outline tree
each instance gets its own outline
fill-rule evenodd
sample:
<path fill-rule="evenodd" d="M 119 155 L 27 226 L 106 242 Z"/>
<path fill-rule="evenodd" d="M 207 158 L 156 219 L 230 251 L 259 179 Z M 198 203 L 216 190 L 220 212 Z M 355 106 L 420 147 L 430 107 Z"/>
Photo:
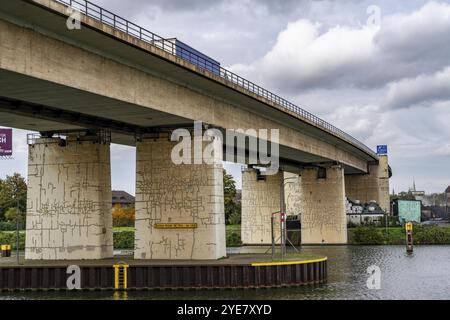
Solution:
<path fill-rule="evenodd" d="M 397 195 L 390 195 L 391 201 L 398 200 L 415 200 L 415 196 L 409 191 L 407 192 L 401 192 Z"/>
<path fill-rule="evenodd" d="M 239 204 L 235 202 L 236 192 L 236 183 L 232 175 L 228 174 L 224 169 L 223 174 L 224 196 L 224 200 L 225 218 L 227 223 L 229 222 L 231 217 L 233 217 L 233 222 L 240 221 L 240 219 L 236 215 L 240 215 L 240 208 Z"/>
<path fill-rule="evenodd" d="M 0 179 L 0 220 L 4 220 L 4 215 L 8 209 L 17 207 L 17 200 L 19 203 L 19 209 L 22 214 L 26 212 L 27 190 L 27 186 L 25 180 L 19 173 L 15 173 L 14 175 L 8 176 L 4 179 Z"/>
<path fill-rule="evenodd" d="M 119 204 L 116 204 L 113 208 L 113 213 L 112 211 L 113 219 L 113 226 L 116 227 L 130 227 L 134 226 L 135 214 L 135 209 L 132 207 L 123 207 Z"/>
<path fill-rule="evenodd" d="M 9 222 L 13 222 L 15 223 L 18 218 L 20 223 L 21 222 L 24 220 L 24 215 L 23 213 L 18 215 L 18 213 L 17 208 L 10 208 L 5 212 L 4 216 L 5 220 Z"/>

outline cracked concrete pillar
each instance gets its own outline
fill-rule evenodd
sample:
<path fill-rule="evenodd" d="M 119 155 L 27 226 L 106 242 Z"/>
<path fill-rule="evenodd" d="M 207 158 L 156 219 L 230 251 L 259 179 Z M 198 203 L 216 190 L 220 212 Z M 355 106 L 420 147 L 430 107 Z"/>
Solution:
<path fill-rule="evenodd" d="M 319 174 L 319 168 L 303 168 L 300 181 L 302 204 L 303 208 L 301 218 L 301 230 L 302 244 L 343 244 L 347 243 L 347 225 L 345 207 L 344 169 L 339 166 L 334 166 L 326 169 L 326 177 Z"/>
<path fill-rule="evenodd" d="M 171 152 L 176 143 L 166 138 L 157 139 L 145 139 L 137 143 L 136 190 L 135 259 L 192 259 L 196 260 L 209 259 L 218 259 L 226 256 L 225 227 L 223 181 L 223 164 L 174 164 L 171 159 Z"/>
<path fill-rule="evenodd" d="M 286 210 L 287 215 L 300 214 L 301 209 L 300 204 L 299 181 L 298 175 L 280 171 L 274 175 L 260 176 L 262 179 L 258 179 L 257 169 L 245 169 L 242 173 L 242 195 L 241 206 L 242 210 L 241 225 L 241 239 L 244 245 L 268 245 L 272 243 L 271 218 L 273 212 L 280 212 L 281 205 L 280 201 L 281 193 L 281 185 L 284 184 L 284 191 Z M 276 214 L 274 228 L 275 239 L 279 239 L 280 231 L 279 214 Z"/>
<path fill-rule="evenodd" d="M 360 175 L 345 175 L 345 182 L 346 196 L 353 200 L 359 200 L 363 203 L 368 203 L 373 200 L 377 202 L 383 210 L 389 213 L 390 211 L 389 178 L 388 157 L 385 155 L 379 155 L 379 164 L 369 164 L 369 173 Z"/>
<path fill-rule="evenodd" d="M 67 142 L 58 138 L 41 138 L 36 140 L 34 144 L 29 145 L 26 238 L 25 258 L 32 260 L 62 260 L 111 258 L 113 253 L 111 198 L 110 149 L 109 143 L 98 143 L 95 137 L 84 137 L 79 141 L 72 137 L 68 137 Z"/>

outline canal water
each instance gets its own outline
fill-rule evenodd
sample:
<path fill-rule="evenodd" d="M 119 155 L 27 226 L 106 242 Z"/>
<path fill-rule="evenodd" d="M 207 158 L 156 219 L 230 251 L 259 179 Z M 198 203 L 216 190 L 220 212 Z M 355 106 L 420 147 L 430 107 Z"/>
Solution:
<path fill-rule="evenodd" d="M 285 288 L 277 289 L 206 291 L 157 291 L 107 292 L 66 292 L 0 293 L 0 299 L 165 299 L 301 299 L 450 299 L 450 246 L 416 246 L 413 255 L 406 254 L 404 246 L 341 246 L 319 247 L 302 247 L 304 251 L 328 256 L 328 283 L 311 287 Z M 369 266 L 378 266 L 381 272 L 380 289 L 368 289 L 366 282 L 370 276 L 367 272 Z"/>

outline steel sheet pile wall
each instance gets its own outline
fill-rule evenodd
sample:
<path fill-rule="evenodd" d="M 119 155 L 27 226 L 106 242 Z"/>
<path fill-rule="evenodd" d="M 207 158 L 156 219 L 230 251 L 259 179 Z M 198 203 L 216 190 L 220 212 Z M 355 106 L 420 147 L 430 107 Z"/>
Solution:
<path fill-rule="evenodd" d="M 128 276 L 128 289 L 136 290 L 169 289 L 213 289 L 285 287 L 325 283 L 327 279 L 327 260 L 312 263 L 268 266 L 232 265 L 168 265 L 130 266 Z M 67 290 L 67 267 L 0 267 L 0 291 L 35 290 Z M 81 290 L 114 290 L 114 271 L 112 266 L 87 266 L 81 268 Z"/>

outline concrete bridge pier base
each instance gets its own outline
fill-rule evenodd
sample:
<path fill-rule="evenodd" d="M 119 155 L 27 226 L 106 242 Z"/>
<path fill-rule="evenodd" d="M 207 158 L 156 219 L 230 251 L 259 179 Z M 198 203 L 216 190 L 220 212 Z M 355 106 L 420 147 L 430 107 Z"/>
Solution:
<path fill-rule="evenodd" d="M 176 164 L 172 162 L 171 155 L 173 147 L 178 143 L 162 137 L 155 139 L 144 139 L 137 143 L 136 188 L 135 259 L 172 259 L 213 260 L 226 256 L 226 247 L 223 184 L 223 167 L 221 163 L 215 164 L 185 164 Z"/>
<path fill-rule="evenodd" d="M 362 175 L 349 175 L 345 176 L 345 185 L 347 197 L 353 200 L 359 200 L 363 203 L 367 203 L 373 200 L 377 202 L 383 210 L 389 213 L 390 211 L 389 178 L 389 172 L 388 159 L 387 155 L 379 155 L 379 164 L 369 164 L 369 173 Z"/>
<path fill-rule="evenodd" d="M 86 136 L 78 139 L 70 136 L 65 140 L 58 138 L 39 138 L 29 147 L 26 239 L 25 258 L 32 260 L 55 260 L 96 259 L 111 258 L 113 253 L 111 198 L 110 149 L 109 143 L 99 142 L 96 136 Z"/>
<path fill-rule="evenodd" d="M 347 226 L 345 206 L 345 196 L 344 171 L 341 166 L 333 166 L 322 171 L 318 168 L 303 168 L 300 181 L 302 204 L 303 208 L 301 218 L 301 231 L 302 244 L 343 244 L 347 243 Z"/>

